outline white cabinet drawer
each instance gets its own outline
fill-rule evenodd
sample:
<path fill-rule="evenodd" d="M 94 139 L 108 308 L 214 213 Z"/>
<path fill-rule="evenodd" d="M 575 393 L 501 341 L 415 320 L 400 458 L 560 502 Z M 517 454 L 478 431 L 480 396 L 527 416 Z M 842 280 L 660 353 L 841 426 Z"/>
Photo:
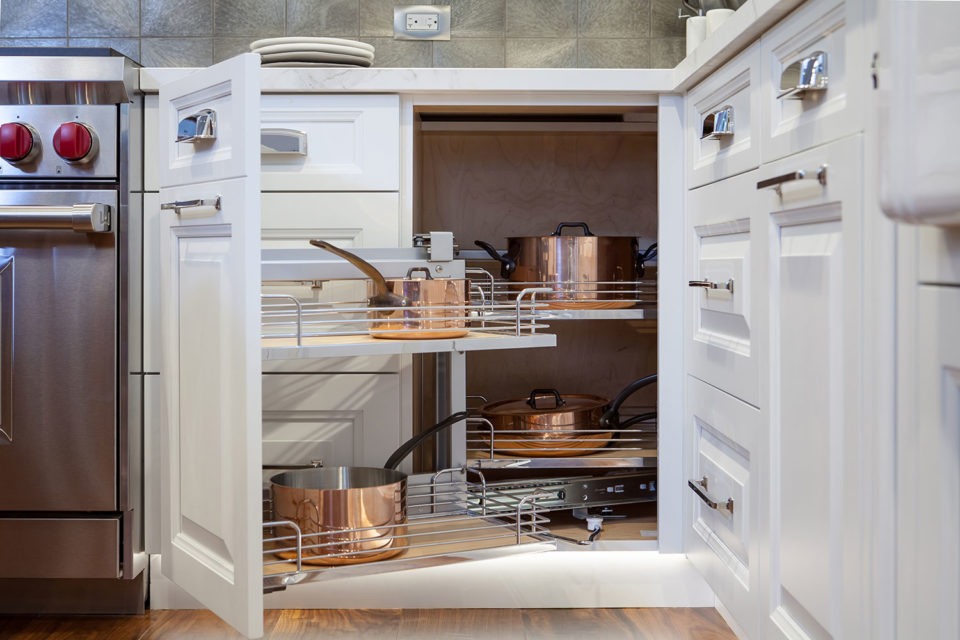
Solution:
<path fill-rule="evenodd" d="M 751 637 L 757 637 L 750 633 L 759 593 L 759 555 L 756 537 L 758 524 L 757 503 L 760 498 L 757 479 L 760 454 L 756 449 L 762 427 L 760 411 L 701 381 L 687 377 L 687 426 L 693 447 L 688 469 L 689 520 L 690 524 L 688 556 L 714 590 L 719 599 Z"/>
<path fill-rule="evenodd" d="M 919 226 L 916 229 L 917 238 L 918 278 L 920 282 L 941 284 L 960 285 L 960 227 L 943 227 Z"/>
<path fill-rule="evenodd" d="M 375 247 L 400 247 L 400 205 L 398 192 L 377 193 L 263 193 L 261 198 L 262 210 L 262 249 L 291 248 L 309 248 L 309 240 L 315 238 L 323 239 L 344 248 Z"/>
<path fill-rule="evenodd" d="M 761 38 L 763 78 L 763 138 L 761 142 L 762 161 L 767 162 L 862 130 L 864 97 L 869 77 L 869 62 L 864 43 L 862 21 L 862 3 L 857 1 L 813 0 L 802 6 Z M 782 77 L 791 65 L 811 58 L 821 53 L 825 61 L 825 88 L 781 97 L 786 90 L 781 88 Z"/>
<path fill-rule="evenodd" d="M 696 187 L 757 167 L 760 159 L 759 145 L 761 84 L 760 45 L 756 43 L 715 72 L 705 81 L 690 91 L 687 97 L 687 143 L 691 158 L 687 174 L 689 187 Z"/>
<path fill-rule="evenodd" d="M 758 255 L 764 245 L 764 219 L 757 206 L 756 171 L 751 171 L 688 192 L 689 248 L 686 280 L 690 282 L 686 334 L 689 373 L 755 406 L 759 406 L 759 360 L 763 357 L 764 297 L 755 293 L 766 287 L 762 255 Z M 695 286 L 698 281 L 718 288 Z"/>
<path fill-rule="evenodd" d="M 264 95 L 261 100 L 261 127 L 265 130 L 283 130 L 304 134 L 306 146 L 302 153 L 271 153 L 261 147 L 262 189 L 266 191 L 398 191 L 400 179 L 400 154 L 399 97 L 395 95 L 305 95 Z"/>

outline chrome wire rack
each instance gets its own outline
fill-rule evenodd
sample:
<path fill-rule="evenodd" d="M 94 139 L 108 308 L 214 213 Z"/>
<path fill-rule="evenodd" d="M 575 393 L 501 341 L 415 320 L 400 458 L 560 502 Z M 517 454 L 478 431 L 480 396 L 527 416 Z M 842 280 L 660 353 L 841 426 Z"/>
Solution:
<path fill-rule="evenodd" d="M 407 487 L 407 521 L 401 524 L 333 531 L 305 532 L 293 521 L 272 519 L 273 509 L 268 496 L 264 502 L 264 537 L 263 542 L 264 586 L 267 591 L 277 590 L 327 571 L 361 571 L 366 567 L 400 564 L 405 568 L 432 566 L 442 557 L 446 563 L 452 558 L 471 559 L 489 555 L 491 549 L 548 550 L 556 545 L 549 539 L 548 520 L 538 506 L 539 500 L 549 497 L 549 493 L 533 486 L 523 493 L 514 486 L 507 492 L 488 484 L 480 471 L 463 468 L 451 468 L 430 475 L 409 477 Z M 359 554 L 370 555 L 370 550 L 344 551 L 344 537 L 374 529 L 379 533 L 375 539 L 391 552 L 390 557 L 363 564 L 337 564 Z M 277 531 L 282 528 L 294 531 L 293 535 L 283 535 Z"/>

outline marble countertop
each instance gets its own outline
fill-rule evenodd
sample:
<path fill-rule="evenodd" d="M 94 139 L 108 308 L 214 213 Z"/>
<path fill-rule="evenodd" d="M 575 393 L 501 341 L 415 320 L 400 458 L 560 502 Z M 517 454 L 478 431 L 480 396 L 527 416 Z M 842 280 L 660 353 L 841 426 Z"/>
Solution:
<path fill-rule="evenodd" d="M 749 0 L 673 69 L 535 69 L 473 68 L 263 68 L 261 78 L 261 90 L 265 93 L 390 93 L 409 94 L 474 93 L 479 92 L 519 94 L 528 93 L 567 95 L 586 94 L 616 94 L 650 95 L 685 92 L 756 39 L 766 30 L 800 4 L 803 0 Z M 141 73 L 141 91 L 154 94 L 162 84 L 192 72 L 191 68 L 142 68 Z"/>

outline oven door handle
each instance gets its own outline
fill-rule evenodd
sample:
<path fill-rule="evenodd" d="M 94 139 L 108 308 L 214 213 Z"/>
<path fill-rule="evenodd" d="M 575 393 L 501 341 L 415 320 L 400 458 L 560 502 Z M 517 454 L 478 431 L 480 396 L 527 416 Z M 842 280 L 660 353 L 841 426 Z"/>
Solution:
<path fill-rule="evenodd" d="M 100 203 L 78 204 L 70 206 L 16 205 L 0 206 L 0 229 L 71 229 L 77 232 L 109 232 L 111 228 L 112 206 Z"/>

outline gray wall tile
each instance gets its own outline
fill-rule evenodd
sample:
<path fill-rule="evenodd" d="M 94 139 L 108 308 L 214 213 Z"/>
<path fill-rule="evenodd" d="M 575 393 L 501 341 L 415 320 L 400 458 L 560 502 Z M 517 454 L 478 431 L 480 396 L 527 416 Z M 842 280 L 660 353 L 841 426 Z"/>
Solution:
<path fill-rule="evenodd" d="M 110 47 L 130 58 L 135 61 L 139 62 L 141 57 L 140 50 L 140 38 L 70 38 L 68 46 L 73 47 Z"/>
<path fill-rule="evenodd" d="M 577 64 L 577 39 L 570 39 L 534 38 L 536 39 L 506 39 L 505 60 L 507 67 L 533 68 L 575 68 Z"/>
<path fill-rule="evenodd" d="M 587 38 L 641 38 L 650 36 L 650 0 L 580 0 L 579 15 L 579 36 Z"/>
<path fill-rule="evenodd" d="M 439 67 L 503 67 L 505 63 L 505 47 L 504 40 L 499 38 L 465 38 L 465 39 L 445 41 L 434 41 L 434 66 Z"/>
<path fill-rule="evenodd" d="M 207 66 L 213 63 L 213 45 L 212 38 L 143 38 L 141 57 L 143 65 L 161 67 L 184 67 Z"/>
<path fill-rule="evenodd" d="M 80 37 L 100 36 L 109 37 L 140 36 L 140 0 L 68 0 L 68 21 L 69 35 Z"/>
<path fill-rule="evenodd" d="M 575 37 L 577 33 L 577 21 L 578 9 L 577 0 L 509 0 L 506 7 L 506 36 L 511 37 Z"/>
<path fill-rule="evenodd" d="M 578 66 L 582 68 L 650 68 L 650 45 L 648 39 L 579 39 L 579 51 Z"/>
<path fill-rule="evenodd" d="M 67 32 L 67 0 L 4 0 L 0 14 L 0 37 L 36 37 L 65 36 Z"/>
<path fill-rule="evenodd" d="M 682 5 L 680 0 L 651 0 L 652 7 L 651 16 L 651 37 L 685 37 L 685 21 L 678 19 L 678 10 Z M 689 14 L 689 9 L 683 12 Z"/>
<path fill-rule="evenodd" d="M 262 37 L 283 36 L 284 30 L 285 0 L 215 0 L 214 11 L 214 35 L 219 36 L 245 36 Z"/>
<path fill-rule="evenodd" d="M 651 55 L 650 66 L 653 68 L 674 68 L 685 56 L 685 37 L 679 38 L 657 38 L 651 39 Z"/>
<path fill-rule="evenodd" d="M 64 38 L 0 38 L 0 47 L 67 47 L 67 40 Z"/>
<path fill-rule="evenodd" d="M 359 31 L 359 0 L 286 0 L 286 34 L 291 35 L 314 36 L 335 36 L 357 38 Z"/>
<path fill-rule="evenodd" d="M 232 38 L 214 38 L 213 43 L 213 61 L 218 62 L 232 57 L 241 53 L 245 53 L 250 51 L 249 46 L 252 41 L 250 37 L 236 37 Z"/>
<path fill-rule="evenodd" d="M 503 37 L 505 30 L 505 17 L 507 0 L 442 0 L 442 4 L 448 4 L 451 8 L 451 37 Z"/>
<path fill-rule="evenodd" d="M 376 47 L 373 67 L 399 67 L 420 68 L 433 66 L 433 42 L 426 41 L 394 40 L 391 36 L 390 38 L 360 38 L 364 42 L 368 43 Z"/>
<path fill-rule="evenodd" d="M 143 36 L 210 36 L 213 32 L 213 0 L 141 0 L 141 32 Z"/>

